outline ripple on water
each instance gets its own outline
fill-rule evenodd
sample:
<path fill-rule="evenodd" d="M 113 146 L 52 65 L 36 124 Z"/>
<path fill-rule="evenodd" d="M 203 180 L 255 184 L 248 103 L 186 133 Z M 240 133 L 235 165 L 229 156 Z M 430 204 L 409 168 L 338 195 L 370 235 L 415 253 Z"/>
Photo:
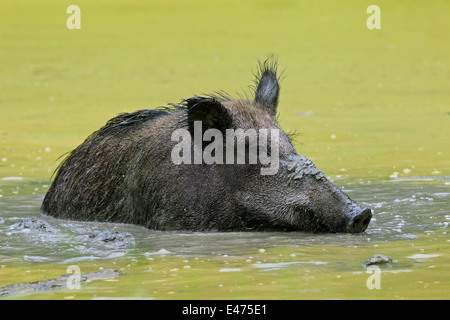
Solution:
<path fill-rule="evenodd" d="M 270 263 L 257 263 L 252 265 L 258 269 L 262 269 L 262 271 L 268 271 L 277 270 L 290 267 L 294 265 L 305 264 L 309 264 L 318 266 L 323 265 L 327 265 L 328 263 L 329 262 L 313 261 L 296 261 L 292 262 L 288 262 Z"/>

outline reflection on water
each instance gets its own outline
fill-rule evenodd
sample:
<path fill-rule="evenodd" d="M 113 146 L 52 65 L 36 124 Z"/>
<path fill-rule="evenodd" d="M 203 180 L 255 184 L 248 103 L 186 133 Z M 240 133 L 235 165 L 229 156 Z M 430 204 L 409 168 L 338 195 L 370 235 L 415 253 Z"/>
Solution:
<path fill-rule="evenodd" d="M 302 232 L 169 232 L 155 231 L 132 225 L 61 220 L 41 215 L 39 210 L 43 195 L 4 197 L 0 199 L 0 285 L 23 282 L 23 267 L 28 270 L 56 268 L 61 271 L 73 264 L 107 268 L 125 261 L 125 271 L 128 275 L 127 281 L 111 282 L 89 286 L 90 290 L 83 291 L 87 298 L 98 298 L 96 286 L 108 286 L 109 294 L 101 297 L 131 297 L 136 295 L 136 288 L 145 284 L 138 297 L 157 298 L 174 298 L 164 295 L 177 293 L 186 298 L 249 298 L 246 294 L 253 292 L 252 298 L 308 298 L 312 292 L 320 292 L 319 297 L 348 297 L 359 298 L 359 293 L 355 295 L 355 277 L 360 277 L 356 285 L 359 289 L 362 282 L 364 289 L 365 271 L 360 265 L 381 247 L 384 254 L 393 254 L 395 264 L 382 271 L 386 276 L 390 274 L 402 277 L 412 273 L 419 277 L 417 290 L 398 291 L 394 297 L 402 297 L 404 293 L 415 292 L 420 299 L 423 284 L 422 275 L 428 274 L 431 267 L 435 277 L 434 286 L 442 286 L 439 274 L 447 274 L 448 257 L 443 252 L 450 241 L 445 240 L 450 219 L 450 187 L 447 181 L 416 181 L 397 180 L 383 183 L 346 184 L 342 187 L 351 198 L 373 209 L 374 216 L 366 232 L 359 234 L 317 234 Z M 227 280 L 238 286 L 222 296 L 211 297 L 208 292 L 217 280 L 220 289 Z M 411 277 L 394 282 L 404 288 L 410 288 Z M 277 297 L 271 290 L 263 291 L 259 286 L 265 283 L 277 288 Z M 68 293 L 53 293 L 46 298 L 64 298 Z M 188 289 L 196 286 L 205 287 L 194 295 Z M 428 234 L 430 238 L 426 244 L 416 240 Z M 346 278 L 345 272 L 353 277 L 337 283 L 336 279 Z M 254 278 L 262 277 L 258 283 L 248 283 Z M 432 298 L 442 291 L 429 291 Z M 301 282 L 292 282 L 290 278 L 300 278 Z M 443 265 L 435 264 L 435 259 L 442 261 Z"/>

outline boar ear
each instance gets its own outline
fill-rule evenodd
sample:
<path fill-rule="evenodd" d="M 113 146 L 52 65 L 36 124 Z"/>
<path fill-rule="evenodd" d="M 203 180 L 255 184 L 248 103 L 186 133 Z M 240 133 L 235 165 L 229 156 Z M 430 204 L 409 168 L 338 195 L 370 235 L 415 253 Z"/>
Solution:
<path fill-rule="evenodd" d="M 277 72 L 277 64 L 276 60 L 272 59 L 268 59 L 264 62 L 259 64 L 259 71 L 256 76 L 255 83 L 256 87 L 255 92 L 255 102 L 264 108 L 268 110 L 271 115 L 275 116 L 278 103 L 279 92 L 280 88 L 278 83 Z"/>
<path fill-rule="evenodd" d="M 232 124 L 232 119 L 226 108 L 217 100 L 213 98 L 197 96 L 186 100 L 185 101 L 187 107 L 188 121 L 188 126 L 191 133 L 193 135 L 194 123 L 196 121 L 201 121 L 203 131 L 214 128 L 224 132 L 227 128 L 231 128 Z"/>

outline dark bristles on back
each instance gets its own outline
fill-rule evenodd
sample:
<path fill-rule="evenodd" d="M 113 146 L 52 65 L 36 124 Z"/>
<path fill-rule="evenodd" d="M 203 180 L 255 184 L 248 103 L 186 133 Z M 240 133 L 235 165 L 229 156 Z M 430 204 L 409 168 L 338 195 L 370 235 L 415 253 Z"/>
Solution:
<path fill-rule="evenodd" d="M 205 94 L 201 96 L 195 96 L 191 98 L 182 100 L 180 103 L 170 103 L 166 106 L 163 106 L 156 109 L 146 109 L 140 110 L 130 113 L 122 113 L 111 119 L 101 128 L 89 136 L 109 134 L 119 134 L 141 123 L 167 115 L 175 112 L 184 111 L 188 111 L 190 106 L 190 102 L 197 99 L 201 100 L 210 99 L 221 102 L 233 100 L 232 96 L 224 91 L 220 90 L 211 94 Z M 258 68 L 256 73 L 254 73 L 254 85 L 249 86 L 254 92 L 254 101 L 267 110 L 274 116 L 276 115 L 276 110 L 278 102 L 279 88 L 277 72 L 278 68 L 277 60 L 274 56 L 262 61 L 258 60 Z M 239 94 L 239 98 L 243 99 L 250 100 L 249 96 L 244 92 L 245 97 Z"/>
<path fill-rule="evenodd" d="M 209 94 L 205 94 L 201 96 L 195 96 L 191 98 L 185 99 L 178 103 L 170 103 L 166 106 L 161 106 L 156 109 L 144 109 L 129 113 L 122 113 L 111 119 L 101 128 L 89 135 L 86 141 L 99 137 L 106 137 L 110 135 L 118 137 L 126 133 L 130 130 L 137 130 L 144 122 L 181 111 L 181 116 L 178 121 L 181 122 L 188 121 L 187 113 L 196 103 L 192 102 L 203 102 L 208 101 L 211 106 L 220 114 L 223 119 L 221 124 L 223 128 L 229 126 L 231 120 L 226 118 L 226 115 L 220 107 L 221 102 L 229 101 L 234 99 L 231 95 L 222 90 Z M 263 61 L 258 60 L 257 72 L 253 74 L 254 76 L 254 84 L 250 86 L 255 96 L 250 98 L 248 93 L 243 90 L 243 95 L 238 93 L 238 98 L 245 100 L 253 100 L 262 107 L 266 109 L 275 117 L 278 101 L 279 87 L 278 82 L 279 78 L 277 74 L 278 68 L 277 60 L 274 56 Z M 58 160 L 64 158 L 55 170 L 54 175 L 60 169 L 75 150 L 61 156 Z"/>

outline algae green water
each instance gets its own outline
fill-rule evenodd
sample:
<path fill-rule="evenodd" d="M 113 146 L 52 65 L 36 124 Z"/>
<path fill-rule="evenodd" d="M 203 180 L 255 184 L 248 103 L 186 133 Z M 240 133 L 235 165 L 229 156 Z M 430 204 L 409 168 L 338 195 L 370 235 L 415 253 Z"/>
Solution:
<path fill-rule="evenodd" d="M 381 11 L 381 30 L 369 30 L 366 26 L 368 1 L 213 1 L 76 1 L 81 10 L 81 30 L 69 30 L 66 25 L 68 1 L 20 1 L 0 3 L 0 286 L 59 277 L 71 265 L 78 265 L 82 272 L 93 272 L 103 268 L 119 268 L 125 273 L 116 278 L 82 285 L 80 290 L 56 290 L 28 295 L 11 295 L 4 298 L 35 299 L 149 298 L 156 299 L 448 299 L 450 265 L 448 227 L 450 216 L 450 78 L 449 1 L 377 1 Z M 71 150 L 114 115 L 143 108 L 152 108 L 199 94 L 223 89 L 229 93 L 247 91 L 257 61 L 271 55 L 278 56 L 281 69 L 285 69 L 281 87 L 279 123 L 285 131 L 298 133 L 294 144 L 298 152 L 307 156 L 330 178 L 353 198 L 374 209 L 374 220 L 363 235 L 326 235 L 302 233 L 163 233 L 126 225 L 71 223 L 40 216 L 39 207 L 61 155 Z M 370 289 L 367 282 L 370 275 L 361 264 L 376 252 L 393 257 L 394 262 L 380 266 L 381 289 Z M 123 237 L 110 243 L 92 234 L 102 229 Z M 23 227 L 28 218 L 48 222 L 47 230 Z"/>

